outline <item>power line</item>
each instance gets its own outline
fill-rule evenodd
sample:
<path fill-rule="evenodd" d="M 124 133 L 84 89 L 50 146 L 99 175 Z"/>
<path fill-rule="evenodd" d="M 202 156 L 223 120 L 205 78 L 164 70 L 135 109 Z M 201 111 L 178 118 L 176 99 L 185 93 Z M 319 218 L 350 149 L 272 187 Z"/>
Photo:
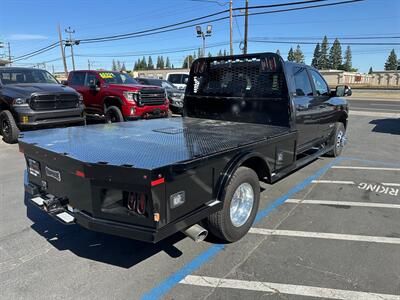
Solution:
<path fill-rule="evenodd" d="M 163 33 L 184 29 L 193 26 L 193 24 L 172 28 L 177 26 L 205 19 L 228 12 L 230 10 L 225 10 L 189 20 L 159 27 L 140 31 L 117 35 L 85 39 L 80 40 L 83 43 L 94 43 L 126 39 L 131 38 L 140 37 Z M 322 7 L 360 2 L 366 0 L 350 0 L 346 1 L 323 4 L 306 6 L 293 8 L 254 13 L 249 13 L 249 15 L 256 15 L 278 13 L 299 10 L 318 8 Z M 248 8 L 250 9 L 269 8 L 283 6 L 296 5 L 319 2 L 324 2 L 329 0 L 310 0 L 308 1 L 303 1 L 266 5 L 252 6 Z M 16 57 L 14 61 L 25 59 L 38 55 L 51 50 L 59 43 L 57 42 L 40 49 L 18 57 Z M 195 24 L 199 25 L 215 22 L 227 19 L 230 17 L 226 16 L 198 23 Z M 235 8 L 232 10 L 240 10 L 244 8 Z M 237 14 L 236 17 L 240 16 L 244 16 L 244 14 Z"/>
<path fill-rule="evenodd" d="M 280 41 L 264 39 L 249 39 L 250 41 L 260 43 L 266 43 L 285 44 L 290 44 L 309 45 L 315 45 L 315 42 L 292 41 Z M 346 45 L 365 45 L 367 46 L 371 45 L 382 46 L 399 46 L 400 44 L 400 43 L 383 43 L 385 42 L 380 43 L 376 42 L 377 43 L 361 42 L 341 42 L 341 44 Z M 331 44 L 333 43 L 329 43 L 327 44 Z"/>

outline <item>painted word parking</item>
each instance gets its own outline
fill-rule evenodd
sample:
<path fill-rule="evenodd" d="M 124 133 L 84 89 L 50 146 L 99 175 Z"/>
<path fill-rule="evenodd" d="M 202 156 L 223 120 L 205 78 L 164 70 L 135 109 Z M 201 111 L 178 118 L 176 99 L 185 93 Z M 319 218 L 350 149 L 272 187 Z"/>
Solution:
<path fill-rule="evenodd" d="M 152 299 L 162 296 L 166 299 L 187 299 L 194 297 L 205 299 L 302 299 L 306 297 L 314 297 L 326 299 L 400 299 L 400 226 L 398 222 L 400 215 L 400 206 L 397 188 L 400 177 L 400 168 L 380 167 L 381 162 L 369 161 L 364 164 L 351 158 L 344 158 L 333 161 L 309 177 L 282 197 L 270 203 L 250 230 L 248 237 L 234 249 L 229 246 L 221 246 L 201 255 L 205 257 L 193 261 L 169 278 L 169 288 L 161 284 L 143 298 Z M 225 265 L 225 270 L 216 270 L 215 265 Z M 238 249 L 246 250 L 245 254 L 237 254 Z M 158 294 L 162 290 L 169 293 Z M 233 264 L 230 260 L 238 262 Z"/>

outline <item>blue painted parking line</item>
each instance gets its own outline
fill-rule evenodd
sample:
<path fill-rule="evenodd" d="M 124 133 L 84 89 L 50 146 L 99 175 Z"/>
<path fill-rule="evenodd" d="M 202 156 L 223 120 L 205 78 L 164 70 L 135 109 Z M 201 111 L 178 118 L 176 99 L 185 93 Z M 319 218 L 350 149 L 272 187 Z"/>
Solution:
<path fill-rule="evenodd" d="M 209 261 L 214 257 L 227 246 L 219 243 L 211 247 L 199 255 L 183 267 L 160 283 L 148 292 L 142 296 L 141 300 L 151 300 L 158 299 L 164 295 L 169 291 L 188 275 L 189 275 L 198 269 L 204 264 Z M 271 204 L 257 214 L 255 221 L 255 223 L 259 222 L 262 219 L 267 216 L 274 210 L 283 204 L 286 200 L 312 183 L 312 181 L 318 178 L 322 175 L 334 165 L 345 159 L 340 157 L 333 160 L 320 169 L 319 170 L 291 189 L 284 195 L 276 200 Z"/>

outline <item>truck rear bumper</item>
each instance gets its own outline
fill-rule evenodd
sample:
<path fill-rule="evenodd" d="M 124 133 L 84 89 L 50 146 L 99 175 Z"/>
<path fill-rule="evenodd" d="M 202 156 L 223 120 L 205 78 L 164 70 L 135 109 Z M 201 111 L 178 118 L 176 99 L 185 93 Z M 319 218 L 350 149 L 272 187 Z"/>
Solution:
<path fill-rule="evenodd" d="M 64 224 L 77 224 L 87 229 L 94 231 L 123 237 L 142 241 L 146 242 L 155 243 L 170 236 L 175 233 L 182 231 L 194 224 L 199 222 L 207 217 L 211 214 L 221 209 L 223 203 L 218 201 L 217 204 L 203 206 L 196 210 L 160 228 L 153 228 L 98 218 L 94 217 L 87 213 L 76 208 L 69 210 L 64 207 L 51 211 L 45 209 L 45 206 L 40 201 L 34 200 L 40 197 L 39 188 L 33 184 L 27 183 L 25 186 L 25 191 L 33 197 L 30 197 L 30 201 L 52 217 Z M 73 219 L 71 222 L 67 222 L 60 215 L 68 214 Z"/>

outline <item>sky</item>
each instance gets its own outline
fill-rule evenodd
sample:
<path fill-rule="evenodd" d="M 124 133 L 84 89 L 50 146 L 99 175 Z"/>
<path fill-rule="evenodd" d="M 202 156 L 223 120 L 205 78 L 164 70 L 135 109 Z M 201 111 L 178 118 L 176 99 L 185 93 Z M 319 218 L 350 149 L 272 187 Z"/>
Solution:
<path fill-rule="evenodd" d="M 57 27 L 59 23 L 63 31 L 63 39 L 68 38 L 63 29 L 70 27 L 75 30 L 74 39 L 80 39 L 128 33 L 171 24 L 228 9 L 227 0 L 216 1 L 210 0 L 152 0 L 144 1 L 130 0 L 98 1 L 84 0 L 54 1 L 50 0 L 0 0 L 0 41 L 10 42 L 12 55 L 17 57 L 51 44 L 58 40 Z M 341 41 L 344 52 L 346 42 L 395 43 L 399 45 L 352 45 L 353 66 L 361 72 L 367 72 L 371 66 L 374 70 L 382 70 L 390 50 L 394 49 L 400 58 L 400 0 L 367 0 L 360 2 L 305 10 L 249 16 L 249 39 L 248 52 L 275 52 L 278 48 L 282 56 L 286 59 L 288 50 L 297 46 L 297 42 L 312 42 L 300 46 L 305 56 L 306 63 L 310 65 L 315 44 L 326 34 L 331 43 L 336 36 Z M 184 57 L 195 49 L 202 46 L 202 40 L 196 36 L 194 22 L 193 27 L 166 33 L 117 41 L 78 45 L 74 47 L 76 69 L 87 69 L 89 62 L 92 68 L 111 68 L 113 58 L 125 63 L 127 69 L 132 69 L 134 62 L 145 54 L 147 59 L 149 54 L 164 52 L 164 57 L 168 56 L 175 67 L 181 67 Z M 206 51 L 216 55 L 220 49 L 229 51 L 229 19 L 212 23 L 213 27 L 212 35 L 206 38 Z M 59 47 L 25 60 L 16 62 L 14 66 L 27 66 L 45 62 L 48 70 L 62 71 L 61 51 Z M 240 54 L 239 41 L 243 41 L 244 17 L 235 17 L 233 23 L 234 53 Z M 249 6 L 293 2 L 297 0 L 249 0 Z M 233 0 L 233 7 L 243 7 L 246 0 Z M 252 39 L 263 39 L 269 42 L 251 42 Z M 72 69 L 71 58 L 67 57 L 68 68 Z M 365 40 L 353 39 L 357 37 L 370 38 Z M 326 3 L 344 1 L 342 0 L 330 0 Z M 70 56 L 70 50 L 67 46 L 66 55 Z M 277 8 L 257 10 L 258 11 L 275 10 Z M 152 55 L 154 62 L 159 54 Z M 291 43 L 275 43 L 284 40 Z M 378 39 L 371 38 L 386 37 Z"/>

